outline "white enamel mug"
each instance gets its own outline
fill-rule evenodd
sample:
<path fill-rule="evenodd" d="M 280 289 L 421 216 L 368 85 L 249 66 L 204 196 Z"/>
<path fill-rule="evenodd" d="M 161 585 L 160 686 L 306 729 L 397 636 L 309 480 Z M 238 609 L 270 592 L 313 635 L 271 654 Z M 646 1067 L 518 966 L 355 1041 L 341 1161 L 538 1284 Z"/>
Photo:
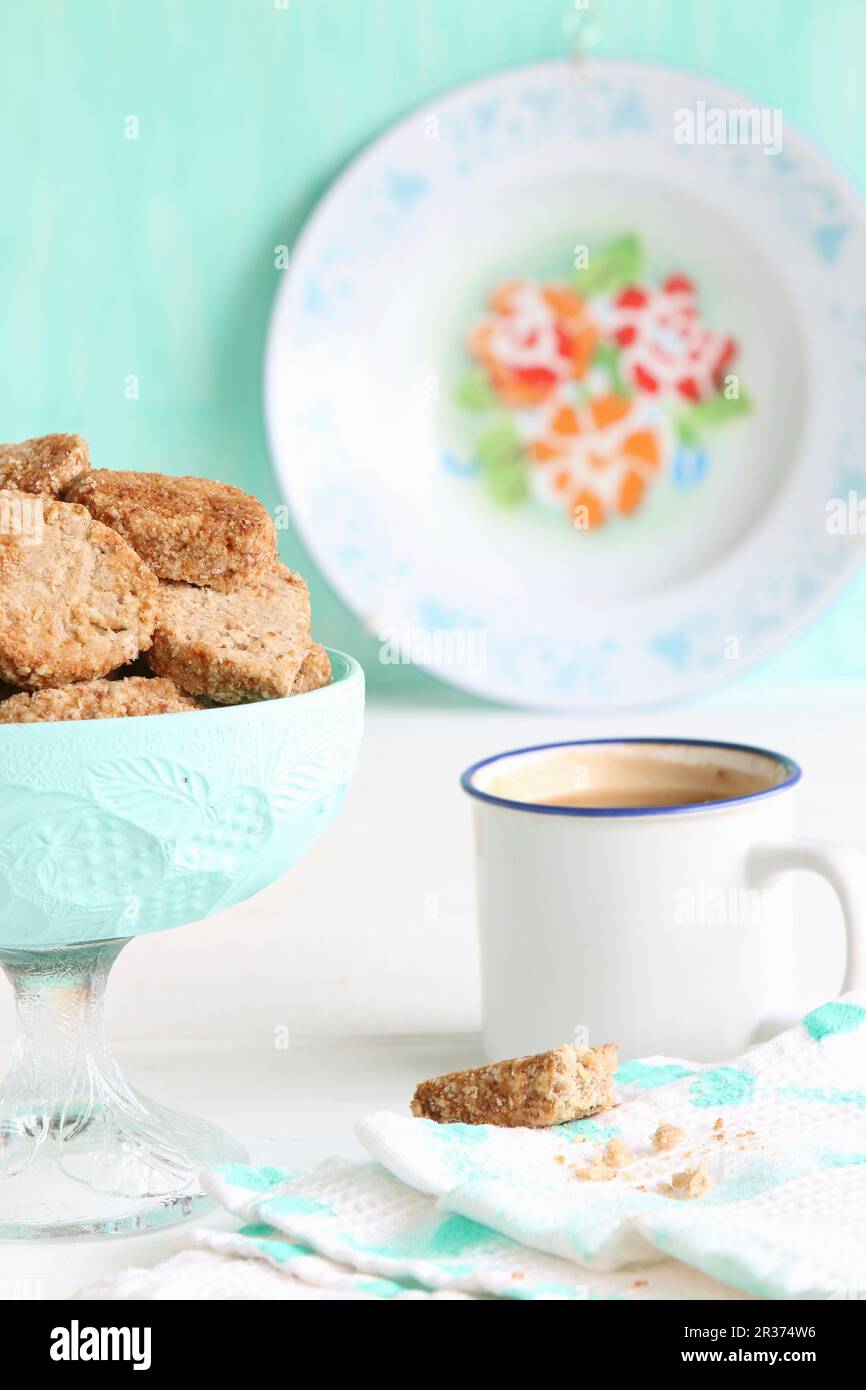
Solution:
<path fill-rule="evenodd" d="M 710 1062 L 730 1057 L 787 1026 L 800 1014 L 794 996 L 793 904 L 788 870 L 811 870 L 829 879 L 841 901 L 847 932 L 847 965 L 843 989 L 866 988 L 866 856 L 856 849 L 794 836 L 794 790 L 802 774 L 793 761 L 769 750 L 697 740 L 613 739 L 570 742 L 504 753 L 471 766 L 460 780 L 473 801 L 482 974 L 484 1047 L 491 1059 L 528 1054 L 570 1042 L 618 1041 L 622 1058 L 661 1053 Z M 711 767 L 719 779 L 750 779 L 756 790 L 711 801 L 622 807 L 549 804 L 550 794 L 581 783 L 581 772 L 600 752 L 627 761 L 652 755 L 676 763 L 678 777 Z"/>

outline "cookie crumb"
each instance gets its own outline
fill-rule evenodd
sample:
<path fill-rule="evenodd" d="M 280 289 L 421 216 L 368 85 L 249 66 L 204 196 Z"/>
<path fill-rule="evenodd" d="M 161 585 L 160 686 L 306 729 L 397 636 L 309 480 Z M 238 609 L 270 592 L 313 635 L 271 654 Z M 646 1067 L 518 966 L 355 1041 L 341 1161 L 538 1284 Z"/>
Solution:
<path fill-rule="evenodd" d="M 582 1169 L 572 1166 L 570 1172 L 577 1180 L 593 1182 L 610 1181 L 617 1176 L 616 1170 L 607 1166 L 597 1158 L 591 1165 Z"/>
<path fill-rule="evenodd" d="M 563 1154 L 557 1154 L 554 1156 L 554 1160 L 557 1164 L 561 1165 L 565 1163 L 565 1158 Z"/>
<path fill-rule="evenodd" d="M 715 1121 L 713 1126 L 713 1130 L 717 1132 L 724 1130 L 724 1122 L 722 1117 L 718 1117 Z"/>
<path fill-rule="evenodd" d="M 640 1288 L 646 1287 L 649 1282 L 645 1279 L 637 1279 L 632 1282 L 631 1287 L 635 1289 Z"/>
<path fill-rule="evenodd" d="M 616 1137 L 609 1140 L 603 1151 L 602 1158 L 603 1164 L 610 1168 L 619 1169 L 625 1168 L 632 1161 L 632 1156 L 621 1138 Z"/>
<path fill-rule="evenodd" d="M 681 1128 L 669 1123 L 660 1123 L 651 1138 L 652 1147 L 657 1151 L 667 1151 L 676 1147 L 685 1140 L 686 1134 Z"/>
<path fill-rule="evenodd" d="M 704 1195 L 710 1190 L 711 1184 L 709 1172 L 706 1164 L 702 1163 L 693 1168 L 676 1173 L 672 1176 L 672 1187 L 681 1196 L 687 1199 L 695 1199 Z"/>

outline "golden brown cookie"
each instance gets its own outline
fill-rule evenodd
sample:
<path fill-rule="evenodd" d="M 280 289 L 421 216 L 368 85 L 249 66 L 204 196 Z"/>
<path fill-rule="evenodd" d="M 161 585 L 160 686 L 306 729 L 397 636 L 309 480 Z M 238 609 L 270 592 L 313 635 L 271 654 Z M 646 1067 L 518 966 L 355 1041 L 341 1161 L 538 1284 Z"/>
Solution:
<path fill-rule="evenodd" d="M 67 492 L 67 500 L 83 503 L 95 518 L 119 532 L 161 579 L 212 587 L 226 592 L 238 588 L 267 570 L 276 558 L 276 531 L 266 508 L 255 498 L 234 487 L 195 477 L 173 477 L 162 474 L 98 470 L 78 479 Z"/>
<path fill-rule="evenodd" d="M 316 644 L 310 648 L 299 670 L 292 690 L 293 694 L 307 693 L 327 685 L 331 679 L 331 664 L 327 653 L 324 648 Z"/>
<path fill-rule="evenodd" d="M 577 1049 L 569 1044 L 545 1053 L 503 1061 L 478 1068 L 451 1073 L 418 1084 L 411 1105 L 412 1115 L 442 1123 L 486 1124 L 507 1127 L 544 1127 L 590 1116 L 615 1104 L 614 1082 L 618 1053 L 616 1044 L 606 1043 L 595 1048 Z"/>
<path fill-rule="evenodd" d="M 14 695 L 0 704 L 0 724 L 8 724 L 116 718 L 185 712 L 204 708 L 200 702 L 186 695 L 169 679 L 128 677 L 114 680 L 101 679 L 73 684 L 64 687 Z"/>
<path fill-rule="evenodd" d="M 185 584 L 160 583 L 160 610 L 147 662 L 157 674 L 171 677 L 183 690 L 227 704 L 291 695 L 300 670 L 311 649 L 309 593 L 304 579 L 277 563 L 265 575 L 242 588 L 226 593 Z"/>
<path fill-rule="evenodd" d="M 158 581 L 137 554 L 114 531 L 93 519 L 84 507 L 41 498 L 41 537 L 0 527 L 0 678 L 27 689 L 53 687 L 104 676 L 108 671 L 133 659 L 149 644 L 157 613 Z M 0 490 L 0 518 L 16 509 L 22 494 Z"/>
<path fill-rule="evenodd" d="M 88 442 L 78 434 L 52 434 L 25 440 L 18 444 L 0 444 L 0 489 L 9 489 L 57 497 L 80 475 L 90 468 Z"/>

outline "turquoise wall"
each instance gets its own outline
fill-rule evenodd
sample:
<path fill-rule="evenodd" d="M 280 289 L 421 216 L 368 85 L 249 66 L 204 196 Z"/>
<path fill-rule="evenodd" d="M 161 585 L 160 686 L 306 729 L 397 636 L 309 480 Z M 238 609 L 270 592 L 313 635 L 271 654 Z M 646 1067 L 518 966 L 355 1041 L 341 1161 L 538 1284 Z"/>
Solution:
<path fill-rule="evenodd" d="M 0 25 L 0 115 L 3 207 L 0 230 L 1 439 L 75 429 L 89 436 L 97 465 L 199 473 L 241 484 L 274 506 L 279 500 L 267 457 L 259 402 L 263 336 L 277 282 L 273 247 L 291 241 L 330 180 L 393 118 L 449 86 L 502 65 L 564 53 L 563 0 L 41 0 L 6 0 Z M 602 35 L 596 51 L 689 64 L 755 92 L 819 141 L 866 192 L 866 0 L 594 0 Z M 866 676 L 865 579 L 813 629 L 749 680 Z M 375 686 L 413 691 L 418 698 L 465 702 L 419 672 L 377 665 L 376 648 L 319 577 L 292 535 L 283 540 L 284 558 L 310 576 L 320 638 L 359 654 Z M 139 139 L 125 139 L 125 120 L 138 118 Z M 139 399 L 129 399 L 128 377 L 139 378 Z"/>

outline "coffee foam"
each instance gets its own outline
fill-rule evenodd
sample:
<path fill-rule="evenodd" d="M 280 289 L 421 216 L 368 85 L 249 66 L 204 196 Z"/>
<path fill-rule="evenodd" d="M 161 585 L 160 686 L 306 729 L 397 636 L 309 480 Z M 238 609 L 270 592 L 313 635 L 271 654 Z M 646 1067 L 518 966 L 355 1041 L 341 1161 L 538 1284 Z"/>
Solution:
<path fill-rule="evenodd" d="M 534 804 L 610 809 L 639 809 L 704 804 L 765 792 L 782 783 L 789 773 L 785 765 L 772 756 L 723 746 L 643 742 L 599 744 L 580 744 L 507 756 L 479 769 L 472 781 L 478 790 L 511 801 Z"/>

